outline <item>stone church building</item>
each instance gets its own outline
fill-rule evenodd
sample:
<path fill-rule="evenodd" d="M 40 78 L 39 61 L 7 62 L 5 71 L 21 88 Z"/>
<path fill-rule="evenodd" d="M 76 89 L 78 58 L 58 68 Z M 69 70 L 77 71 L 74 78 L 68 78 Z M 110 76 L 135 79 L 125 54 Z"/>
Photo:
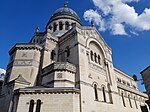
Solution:
<path fill-rule="evenodd" d="M 47 24 L 44 32 L 40 32 L 38 28 L 36 30 L 34 34 L 29 43 L 18 43 L 9 51 L 10 59 L 9 63 L 8 63 L 6 75 L 3 83 L 0 87 L 0 112 L 148 112 L 149 110 L 146 102 L 148 99 L 148 95 L 139 91 L 138 89 L 136 80 L 125 73 L 118 69 L 113 66 L 112 54 L 112 50 L 107 44 L 95 27 L 93 21 L 90 26 L 83 26 L 77 14 L 65 4 L 62 8 L 58 9 L 50 18 L 49 22 Z"/>

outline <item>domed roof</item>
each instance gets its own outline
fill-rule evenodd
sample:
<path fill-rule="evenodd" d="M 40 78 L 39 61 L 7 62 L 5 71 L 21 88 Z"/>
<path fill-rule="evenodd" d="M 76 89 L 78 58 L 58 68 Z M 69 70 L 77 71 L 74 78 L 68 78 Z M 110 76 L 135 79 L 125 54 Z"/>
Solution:
<path fill-rule="evenodd" d="M 76 12 L 69 8 L 65 6 L 64 7 L 57 9 L 51 17 L 49 22 L 53 22 L 52 21 L 57 19 L 60 18 L 69 18 L 74 20 L 81 24 L 79 16 L 76 14 Z"/>

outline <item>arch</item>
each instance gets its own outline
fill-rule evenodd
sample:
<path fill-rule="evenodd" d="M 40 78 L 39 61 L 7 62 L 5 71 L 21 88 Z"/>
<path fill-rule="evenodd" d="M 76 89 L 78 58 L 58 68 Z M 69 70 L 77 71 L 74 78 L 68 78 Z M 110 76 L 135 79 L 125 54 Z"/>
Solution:
<path fill-rule="evenodd" d="M 53 31 L 54 33 L 57 29 L 57 24 L 55 23 L 53 23 Z"/>
<path fill-rule="evenodd" d="M 40 112 L 41 107 L 41 103 L 42 104 L 40 99 L 38 99 L 37 102 L 36 108 L 36 112 Z"/>
<path fill-rule="evenodd" d="M 103 45 L 101 45 L 101 43 L 95 38 L 91 37 L 87 39 L 86 42 L 86 46 L 89 50 L 90 48 L 90 43 L 92 43 L 92 42 L 96 44 L 101 50 L 103 54 L 104 58 L 106 58 L 106 55 Z"/>
<path fill-rule="evenodd" d="M 67 20 L 65 23 L 65 30 L 69 30 L 69 22 Z"/>
<path fill-rule="evenodd" d="M 63 30 L 63 24 L 60 20 L 59 25 L 59 30 Z"/>
<path fill-rule="evenodd" d="M 34 99 L 30 100 L 29 112 L 33 112 L 34 108 L 34 100 L 32 100 Z"/>

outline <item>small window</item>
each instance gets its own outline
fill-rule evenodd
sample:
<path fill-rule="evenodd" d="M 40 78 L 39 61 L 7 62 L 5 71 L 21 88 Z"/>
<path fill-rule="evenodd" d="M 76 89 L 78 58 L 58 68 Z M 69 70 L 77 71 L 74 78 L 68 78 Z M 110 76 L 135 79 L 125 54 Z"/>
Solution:
<path fill-rule="evenodd" d="M 94 53 L 94 57 L 96 64 L 97 62 L 97 55 L 98 54 Z"/>
<path fill-rule="evenodd" d="M 105 103 L 106 101 L 106 96 L 105 91 L 105 87 L 102 87 L 103 96 L 104 100 Z"/>
<path fill-rule="evenodd" d="M 63 26 L 62 22 L 59 22 L 59 30 L 63 30 Z"/>
<path fill-rule="evenodd" d="M 52 30 L 52 26 L 50 24 L 49 29 Z"/>
<path fill-rule="evenodd" d="M 134 85 L 132 85 L 135 90 L 136 88 L 136 86 Z"/>
<path fill-rule="evenodd" d="M 98 62 L 101 66 L 101 59 L 99 54 L 98 57 Z"/>
<path fill-rule="evenodd" d="M 121 83 L 121 79 L 119 78 L 117 78 L 117 80 L 120 84 Z"/>
<path fill-rule="evenodd" d="M 55 22 L 53 25 L 53 31 L 54 33 L 57 29 L 57 26 Z"/>
<path fill-rule="evenodd" d="M 124 108 L 125 106 L 126 108 L 124 97 L 123 93 L 121 93 L 122 100 Z"/>
<path fill-rule="evenodd" d="M 131 109 L 132 107 L 132 103 L 131 102 L 130 95 L 128 95 L 128 98 Z"/>
<path fill-rule="evenodd" d="M 67 55 L 68 58 L 70 55 L 70 50 L 69 46 L 67 46 L 65 51 Z"/>
<path fill-rule="evenodd" d="M 126 81 L 122 80 L 122 82 L 125 86 L 126 85 Z"/>
<path fill-rule="evenodd" d="M 41 106 L 41 100 L 39 99 L 38 98 L 36 108 L 36 112 L 40 112 Z"/>
<path fill-rule="evenodd" d="M 51 55 L 51 60 L 54 60 L 55 54 L 56 56 L 55 50 L 52 50 Z"/>
<path fill-rule="evenodd" d="M 137 110 L 138 109 L 137 102 L 136 103 L 136 98 L 134 96 L 134 100 L 135 104 Z"/>
<path fill-rule="evenodd" d="M 34 108 L 34 100 L 30 100 L 29 112 L 33 112 Z"/>
<path fill-rule="evenodd" d="M 130 86 L 130 84 L 131 83 L 127 82 L 127 85 Z"/>
<path fill-rule="evenodd" d="M 97 90 L 97 86 L 98 85 L 94 84 L 94 90 L 95 96 L 95 100 L 98 100 L 98 95 Z"/>
<path fill-rule="evenodd" d="M 69 30 L 69 22 L 66 22 L 65 25 L 65 30 Z"/>
<path fill-rule="evenodd" d="M 93 62 L 93 51 L 91 49 L 90 53 L 91 59 Z"/>

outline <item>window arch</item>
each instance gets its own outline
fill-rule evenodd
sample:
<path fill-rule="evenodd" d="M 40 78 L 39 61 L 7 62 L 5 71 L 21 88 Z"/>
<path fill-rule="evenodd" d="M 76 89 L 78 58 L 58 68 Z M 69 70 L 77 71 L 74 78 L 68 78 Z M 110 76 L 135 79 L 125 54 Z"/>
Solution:
<path fill-rule="evenodd" d="M 131 109 L 132 107 L 132 103 L 131 102 L 130 95 L 128 95 L 128 98 Z"/>
<path fill-rule="evenodd" d="M 98 85 L 94 84 L 94 90 L 95 96 L 95 100 L 98 100 L 98 97 L 97 86 Z"/>
<path fill-rule="evenodd" d="M 39 99 L 38 98 L 36 108 L 36 112 L 40 112 L 41 106 L 41 100 Z"/>
<path fill-rule="evenodd" d="M 93 62 L 93 51 L 91 49 L 90 53 L 91 59 Z"/>
<path fill-rule="evenodd" d="M 59 22 L 59 30 L 63 30 L 63 23 L 61 22 Z"/>
<path fill-rule="evenodd" d="M 69 30 L 69 22 L 65 22 L 65 30 Z"/>
<path fill-rule="evenodd" d="M 55 22 L 53 25 L 53 31 L 54 33 L 57 29 L 57 24 Z"/>
<path fill-rule="evenodd" d="M 102 87 L 103 97 L 104 102 L 106 102 L 106 98 L 105 87 Z"/>
<path fill-rule="evenodd" d="M 34 108 L 34 100 L 30 100 L 29 112 L 33 112 Z"/>
<path fill-rule="evenodd" d="M 126 107 L 124 97 L 123 93 L 121 93 L 122 100 L 124 107 Z"/>

